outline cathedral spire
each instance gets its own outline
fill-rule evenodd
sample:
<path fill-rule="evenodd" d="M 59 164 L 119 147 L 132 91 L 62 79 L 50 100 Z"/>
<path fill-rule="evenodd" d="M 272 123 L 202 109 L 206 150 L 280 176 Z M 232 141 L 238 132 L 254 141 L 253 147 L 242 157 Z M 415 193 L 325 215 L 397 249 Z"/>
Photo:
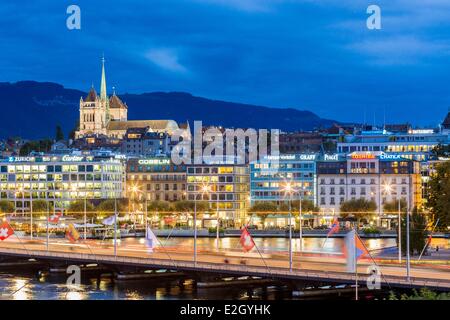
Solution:
<path fill-rule="evenodd" d="M 101 83 L 100 98 L 105 101 L 107 100 L 106 84 L 105 67 L 105 59 L 103 55 L 102 60 L 102 68 Z"/>

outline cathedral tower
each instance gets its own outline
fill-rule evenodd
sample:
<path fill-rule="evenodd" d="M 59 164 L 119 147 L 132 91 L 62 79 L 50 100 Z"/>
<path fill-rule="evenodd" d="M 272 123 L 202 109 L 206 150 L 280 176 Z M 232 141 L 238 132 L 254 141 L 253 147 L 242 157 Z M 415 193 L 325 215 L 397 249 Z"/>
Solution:
<path fill-rule="evenodd" d="M 89 135 L 107 135 L 107 125 L 110 120 L 109 109 L 109 100 L 106 89 L 105 61 L 102 57 L 102 69 L 100 91 L 100 96 L 98 96 L 93 84 L 88 94 L 85 98 L 80 98 L 79 116 L 80 114 L 79 123 L 79 129 L 75 135 L 76 139 Z"/>

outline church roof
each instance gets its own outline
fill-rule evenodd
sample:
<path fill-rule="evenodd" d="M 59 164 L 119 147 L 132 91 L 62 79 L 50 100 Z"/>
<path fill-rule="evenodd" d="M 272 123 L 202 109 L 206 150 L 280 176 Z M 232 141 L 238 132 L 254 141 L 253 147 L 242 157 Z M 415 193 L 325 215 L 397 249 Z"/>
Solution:
<path fill-rule="evenodd" d="M 148 127 L 152 130 L 164 131 L 167 130 L 174 130 L 178 129 L 178 124 L 173 120 L 132 120 L 130 121 L 111 121 L 108 123 L 107 130 L 126 130 L 132 128 L 141 128 Z"/>
<path fill-rule="evenodd" d="M 91 87 L 91 88 L 88 94 L 84 100 L 86 102 L 94 102 L 96 100 L 97 96 L 97 94 L 94 88 L 95 87 Z"/>
<path fill-rule="evenodd" d="M 124 103 L 122 101 L 117 95 L 113 94 L 110 98 L 109 102 L 110 108 L 114 108 L 127 109 L 127 105 Z"/>
<path fill-rule="evenodd" d="M 449 112 L 444 120 L 442 124 L 443 128 L 448 129 L 450 129 L 450 112 Z"/>

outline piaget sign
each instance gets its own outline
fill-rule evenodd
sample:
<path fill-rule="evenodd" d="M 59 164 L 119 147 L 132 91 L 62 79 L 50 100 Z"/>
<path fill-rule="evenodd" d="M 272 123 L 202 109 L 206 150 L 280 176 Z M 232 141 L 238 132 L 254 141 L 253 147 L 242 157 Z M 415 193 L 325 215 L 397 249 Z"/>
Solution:
<path fill-rule="evenodd" d="M 138 164 L 145 165 L 169 165 L 170 163 L 170 159 L 140 159 L 139 161 L 138 159 Z"/>
<path fill-rule="evenodd" d="M 339 159 L 339 155 L 337 154 L 325 154 L 324 156 L 324 160 L 327 161 L 338 161 Z"/>

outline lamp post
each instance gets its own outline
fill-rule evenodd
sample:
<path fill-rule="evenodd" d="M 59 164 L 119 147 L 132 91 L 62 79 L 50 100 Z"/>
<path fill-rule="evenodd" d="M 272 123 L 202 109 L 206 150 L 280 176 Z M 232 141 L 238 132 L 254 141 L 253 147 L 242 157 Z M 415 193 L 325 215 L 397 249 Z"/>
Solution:
<path fill-rule="evenodd" d="M 219 194 L 216 194 L 217 198 L 216 199 L 216 221 L 217 219 L 216 226 L 216 246 L 218 252 L 219 250 L 219 230 L 220 226 L 219 213 Z"/>
<path fill-rule="evenodd" d="M 407 210 L 406 217 L 406 248 L 407 270 L 407 280 L 410 281 L 410 212 L 409 205 Z"/>
<path fill-rule="evenodd" d="M 144 203 L 143 202 L 144 208 L 143 213 L 144 217 L 143 217 L 145 229 L 145 235 L 146 239 L 148 235 L 147 229 L 148 225 L 148 200 L 146 195 L 144 191 L 140 190 L 138 186 L 137 185 L 133 185 L 133 186 L 129 188 L 129 192 L 130 190 L 134 195 L 137 193 L 139 193 L 143 195 Z"/>
<path fill-rule="evenodd" d="M 195 191 L 194 196 L 194 266 L 198 265 L 197 264 L 197 194 Z M 203 185 L 201 188 L 201 196 L 203 197 L 204 194 L 208 194 L 210 190 L 209 186 L 207 185 Z"/>
<path fill-rule="evenodd" d="M 398 198 L 398 244 L 398 259 L 400 264 L 402 262 L 401 249 L 402 251 L 401 242 L 401 200 L 402 199 Z M 387 193 L 391 194 L 392 190 L 392 186 L 390 184 L 386 183 L 382 185 L 382 189 L 383 188 L 385 193 Z M 381 207 L 381 198 L 380 200 L 380 209 Z"/>
<path fill-rule="evenodd" d="M 32 194 L 31 185 L 30 188 L 30 240 L 34 239 L 33 238 L 33 203 Z"/>
<path fill-rule="evenodd" d="M 300 243 L 299 244 L 299 248 L 300 254 L 303 250 L 302 241 L 303 236 L 302 221 L 302 209 L 303 191 L 303 185 L 302 185 L 299 191 L 299 239 Z"/>
<path fill-rule="evenodd" d="M 289 208 L 289 214 L 288 218 L 289 226 L 289 241 L 288 245 L 289 249 L 289 269 L 291 273 L 292 271 L 293 260 L 292 257 L 292 225 L 291 221 L 292 213 L 292 205 L 291 207 L 293 189 L 291 183 L 286 183 L 284 187 L 284 190 L 285 194 L 289 195 L 289 202 L 288 200 Z"/>
<path fill-rule="evenodd" d="M 401 202 L 399 197 L 398 202 L 398 240 L 398 258 L 400 265 L 402 262 L 402 255 L 401 248 L 402 250 L 401 243 L 402 243 L 401 238 Z"/>

